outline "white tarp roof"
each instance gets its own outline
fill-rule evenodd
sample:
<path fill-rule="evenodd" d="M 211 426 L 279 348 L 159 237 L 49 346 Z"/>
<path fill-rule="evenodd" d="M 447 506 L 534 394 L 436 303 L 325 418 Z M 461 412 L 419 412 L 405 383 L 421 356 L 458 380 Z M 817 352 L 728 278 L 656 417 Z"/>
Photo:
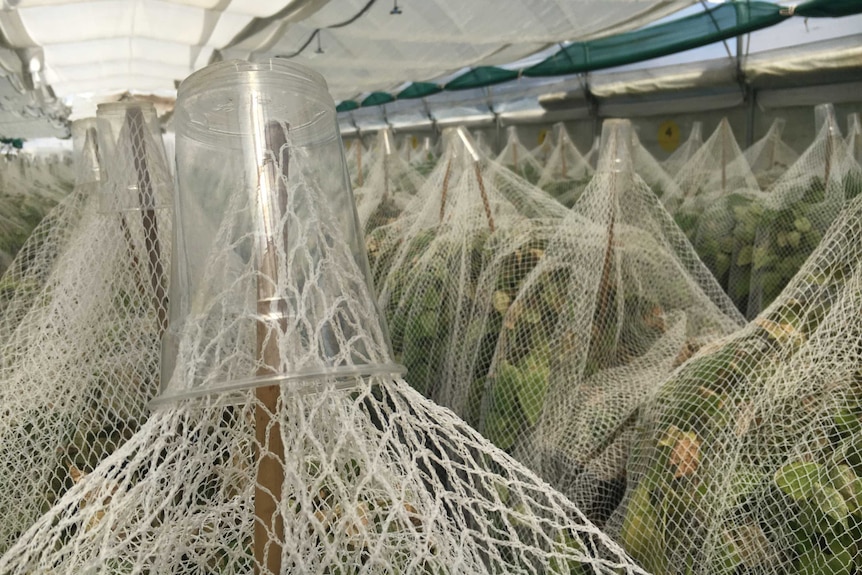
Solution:
<path fill-rule="evenodd" d="M 253 58 L 297 52 L 316 28 L 325 28 L 349 20 L 367 7 L 367 11 L 349 25 L 321 32 L 324 54 L 316 54 L 316 42 L 295 59 L 324 73 L 337 100 L 365 90 L 386 89 L 402 81 L 428 79 L 465 66 L 508 63 L 559 41 L 591 38 L 639 27 L 690 4 L 695 0 L 413 0 L 401 0 L 401 14 L 392 15 L 393 2 L 386 0 L 5 0 L 0 15 L 0 31 L 10 49 L 42 48 L 43 58 L 34 65 L 59 97 L 131 92 L 167 93 L 175 88 L 175 83 L 209 62 L 214 50 L 225 49 L 225 57 Z"/>

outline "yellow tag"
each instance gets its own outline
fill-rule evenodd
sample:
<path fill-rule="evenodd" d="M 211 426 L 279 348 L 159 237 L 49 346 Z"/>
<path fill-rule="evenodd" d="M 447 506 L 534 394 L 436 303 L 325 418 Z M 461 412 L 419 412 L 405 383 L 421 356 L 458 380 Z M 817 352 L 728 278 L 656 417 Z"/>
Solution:
<path fill-rule="evenodd" d="M 546 138 L 548 133 L 547 129 L 541 129 L 538 135 L 538 144 L 541 145 L 543 144 Z"/>
<path fill-rule="evenodd" d="M 677 123 L 672 120 L 664 121 L 659 127 L 658 132 L 658 142 L 662 149 L 668 152 L 672 152 L 680 145 L 680 129 Z"/>
<path fill-rule="evenodd" d="M 419 145 L 419 141 L 418 137 L 414 135 L 414 136 L 411 137 L 411 145 L 413 149 L 417 149 Z"/>

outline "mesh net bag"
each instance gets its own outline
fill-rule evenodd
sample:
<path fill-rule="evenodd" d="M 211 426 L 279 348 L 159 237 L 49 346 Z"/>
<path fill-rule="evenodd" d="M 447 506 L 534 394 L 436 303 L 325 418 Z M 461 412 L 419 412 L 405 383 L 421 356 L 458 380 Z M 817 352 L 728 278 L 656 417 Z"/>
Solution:
<path fill-rule="evenodd" d="M 766 308 L 788 283 L 817 245 L 828 227 L 849 200 L 862 192 L 862 167 L 853 159 L 839 130 L 832 105 L 824 104 L 815 109 L 817 137 L 799 159 L 763 196 L 762 210 L 758 209 L 757 231 L 751 253 L 751 272 L 748 314 L 752 317 Z"/>
<path fill-rule="evenodd" d="M 52 272 L 59 256 L 64 252 L 80 223 L 83 209 L 88 200 L 93 200 L 99 189 L 100 170 L 95 117 L 73 122 L 72 127 L 74 154 L 76 166 L 76 186 L 72 193 L 66 197 L 41 220 L 17 254 L 14 260 L 0 279 L 0 341 L 7 341 L 40 294 Z"/>
<path fill-rule="evenodd" d="M 555 138 L 555 147 L 545 166 L 537 185 L 559 200 L 564 206 L 571 207 L 583 191 L 592 176 L 593 170 L 575 146 L 570 137 L 563 123 L 558 123 L 554 125 Z"/>
<path fill-rule="evenodd" d="M 538 162 L 544 167 L 553 152 L 555 148 L 551 131 L 543 130 L 543 134 L 540 134 L 540 141 L 539 145 L 532 149 L 531 153 Z"/>
<path fill-rule="evenodd" d="M 477 347 L 469 339 L 461 347 L 473 352 L 458 379 L 474 378 L 474 391 L 467 399 L 471 409 L 480 412 L 479 431 L 558 488 L 595 521 L 603 522 L 621 499 L 624 482 L 624 464 L 634 429 L 633 418 L 641 404 L 674 369 L 701 345 L 738 329 L 744 322 L 646 184 L 633 172 L 631 126 L 627 120 L 608 121 L 603 126 L 602 164 L 580 199 L 544 244 L 515 237 L 486 268 L 478 283 L 476 302 L 493 302 L 475 313 L 468 335 L 490 337 L 491 346 Z M 517 283 L 499 280 L 517 277 Z"/>
<path fill-rule="evenodd" d="M 34 294 L 23 293 L 27 306 L 13 321 L 4 316 L 5 337 L 0 350 L 0 466 L 0 504 L 5 516 L 0 528 L 0 548 L 4 549 L 67 491 L 81 474 L 89 471 L 133 434 L 146 416 L 146 404 L 158 390 L 159 343 L 167 316 L 164 261 L 170 241 L 171 223 L 164 208 L 170 200 L 171 182 L 165 163 L 154 108 L 131 104 L 112 104 L 99 106 L 99 148 L 102 152 L 102 193 L 88 193 L 80 214 L 49 270 L 32 269 L 38 280 Z"/>
<path fill-rule="evenodd" d="M 859 387 L 862 296 L 862 203 L 858 197 L 842 212 L 808 261 L 776 300 L 744 329 L 707 347 L 677 370 L 652 400 L 640 410 L 641 437 L 628 463 L 629 489 L 609 529 L 642 564 L 656 573 L 693 574 L 838 575 L 858 572 L 862 561 L 860 550 L 862 464 L 862 394 Z"/>
<path fill-rule="evenodd" d="M 585 161 L 589 164 L 594 171 L 598 166 L 599 159 L 601 148 L 601 137 L 595 137 L 591 148 L 584 156 Z"/>
<path fill-rule="evenodd" d="M 176 253 L 196 246 L 207 254 L 203 266 L 183 255 L 174 273 L 188 280 L 186 298 L 171 302 L 172 345 L 166 346 L 172 376 L 144 427 L 119 450 L 86 476 L 0 560 L 2 573 L 88 572 L 317 574 L 388 573 L 644 573 L 572 504 L 442 408 L 421 397 L 393 373 L 370 291 L 356 218 L 342 170 L 330 169 L 344 158 L 338 140 L 309 129 L 311 117 L 337 131 L 334 104 L 323 90 L 323 78 L 282 60 L 259 65 L 224 61 L 206 70 L 209 89 L 193 74 L 180 88 L 177 106 L 178 216 L 195 203 L 220 224 L 207 238 L 190 238 L 180 219 Z M 278 121 L 244 85 L 237 91 L 237 74 L 284 74 L 293 84 L 307 77 L 314 85 L 285 91 L 275 79 L 257 84 L 278 95 L 265 103 L 292 106 L 291 117 Z M 219 131 L 201 133 L 192 119 L 227 90 L 241 112 L 223 119 Z M 208 182 L 187 179 L 197 163 L 221 169 L 223 193 L 213 194 Z"/>
<path fill-rule="evenodd" d="M 755 176 L 761 189 L 766 190 L 779 178 L 798 160 L 799 154 L 783 141 L 782 136 L 786 122 L 783 118 L 776 118 L 765 136 L 754 144 L 744 152 L 744 156 Z"/>
<path fill-rule="evenodd" d="M 722 196 L 737 190 L 759 190 L 756 178 L 744 157 L 727 119 L 723 118 L 711 136 L 679 171 L 675 177 L 681 196 L 668 195 L 663 199 L 666 207 L 689 238 L 693 239 L 696 232 L 699 217 L 707 206 Z"/>
<path fill-rule="evenodd" d="M 634 131 L 632 131 L 631 161 L 635 172 L 650 188 L 660 200 L 667 198 L 679 197 L 681 192 L 676 182 L 642 144 Z"/>
<path fill-rule="evenodd" d="M 478 153 L 466 130 L 459 129 L 446 133 L 449 144 L 437 170 L 431 175 L 416 200 L 399 221 L 370 235 L 366 243 L 382 308 L 390 328 L 395 358 L 407 367 L 406 379 L 418 391 L 465 416 L 443 393 L 452 386 L 469 387 L 470 381 L 452 380 L 454 359 L 464 350 L 463 320 L 475 302 L 477 280 L 487 260 L 494 258 L 498 247 L 505 245 L 505 238 L 531 233 L 542 226 L 531 224 L 533 220 L 560 220 L 566 209 L 541 190 L 532 186 L 505 167 Z"/>
<path fill-rule="evenodd" d="M 673 177 L 677 176 L 682 168 L 700 149 L 703 145 L 702 130 L 702 122 L 697 121 L 693 122 L 691 131 L 686 141 L 681 145 L 663 162 L 663 166 L 667 173 Z"/>
<path fill-rule="evenodd" d="M 4 164 L 0 170 L 0 275 L 5 271 L 34 229 L 46 214 L 64 198 L 73 189 L 74 181 L 66 169 L 56 169 L 64 165 L 63 161 L 47 163 L 40 159 L 19 155 L 6 157 L 0 161 Z"/>
<path fill-rule="evenodd" d="M 424 179 L 394 147 L 394 141 L 388 128 L 378 132 L 374 165 L 369 167 L 368 175 L 363 186 L 355 189 L 354 193 L 360 225 L 366 234 L 371 232 L 379 227 L 393 222 L 401 213 L 420 188 Z"/>
<path fill-rule="evenodd" d="M 369 166 L 374 162 L 369 151 L 364 145 L 361 138 L 355 138 L 349 142 L 346 150 L 347 168 L 351 178 L 351 182 L 354 188 L 359 188 L 364 186 L 368 176 Z"/>
<path fill-rule="evenodd" d="M 473 140 L 477 153 L 485 157 L 492 158 L 496 156 L 493 147 L 492 142 L 490 141 L 486 132 L 482 130 L 475 130 L 473 134 Z"/>
<path fill-rule="evenodd" d="M 420 149 L 415 152 L 411 157 L 410 164 L 423 176 L 427 176 L 434 168 L 437 162 L 438 152 L 433 144 L 430 136 L 423 137 L 423 142 Z"/>
<path fill-rule="evenodd" d="M 847 143 L 850 153 L 861 166 L 862 164 L 862 122 L 858 113 L 853 113 L 848 116 L 848 130 Z"/>
<path fill-rule="evenodd" d="M 506 145 L 496 159 L 497 163 L 504 165 L 524 179 L 528 181 L 532 184 L 536 184 L 541 176 L 542 170 L 542 166 L 539 162 L 521 142 L 518 136 L 517 129 L 514 125 L 507 128 L 507 141 Z"/>

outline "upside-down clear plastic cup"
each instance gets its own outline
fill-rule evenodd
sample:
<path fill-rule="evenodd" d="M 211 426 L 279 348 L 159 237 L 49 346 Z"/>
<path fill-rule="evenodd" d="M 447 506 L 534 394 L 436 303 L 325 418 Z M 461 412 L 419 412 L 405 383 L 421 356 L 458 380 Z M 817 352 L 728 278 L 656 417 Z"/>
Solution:
<path fill-rule="evenodd" d="M 173 251 L 169 333 L 163 348 L 163 392 L 154 404 L 185 398 L 277 385 L 309 390 L 313 381 L 353 381 L 358 376 L 400 373 L 404 369 L 392 363 L 385 327 L 378 312 L 336 118 L 335 106 L 321 75 L 299 65 L 276 59 L 263 62 L 228 61 L 214 64 L 190 76 L 180 85 L 175 113 L 178 190 L 175 203 L 175 243 Z M 208 355 L 208 349 L 234 349 L 229 355 L 222 351 Z M 185 340 L 196 340 L 195 349 L 188 349 Z"/>
<path fill-rule="evenodd" d="M 101 168 L 98 153 L 98 140 L 97 121 L 95 117 L 76 120 L 72 122 L 71 129 L 73 148 L 73 155 L 76 177 L 76 185 L 84 185 L 99 182 Z"/>
<path fill-rule="evenodd" d="M 101 207 L 102 212 L 118 212 L 163 209 L 170 206 L 169 200 L 173 186 L 166 160 L 159 121 L 152 103 L 142 102 L 116 102 L 101 104 L 97 107 L 98 148 L 101 165 L 102 198 Z"/>

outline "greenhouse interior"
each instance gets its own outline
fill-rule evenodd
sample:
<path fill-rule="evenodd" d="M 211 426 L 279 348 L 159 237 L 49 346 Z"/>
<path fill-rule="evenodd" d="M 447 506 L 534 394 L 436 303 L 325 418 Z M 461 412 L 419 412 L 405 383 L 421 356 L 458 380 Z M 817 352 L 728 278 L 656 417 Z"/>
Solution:
<path fill-rule="evenodd" d="M 862 575 L 862 0 L 103 0 L 1 0 L 0 34 L 0 575 L 401 575 Z"/>

